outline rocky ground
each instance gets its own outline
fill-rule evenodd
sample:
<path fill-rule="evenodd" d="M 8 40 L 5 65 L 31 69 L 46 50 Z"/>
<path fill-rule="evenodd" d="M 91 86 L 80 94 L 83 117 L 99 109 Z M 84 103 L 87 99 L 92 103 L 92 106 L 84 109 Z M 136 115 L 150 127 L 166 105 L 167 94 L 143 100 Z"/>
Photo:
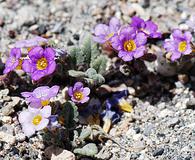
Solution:
<path fill-rule="evenodd" d="M 127 1 L 123 0 L 50 0 L 0 0 L 0 50 L 2 53 L 2 61 L 4 62 L 8 54 L 8 51 L 16 40 L 24 39 L 38 35 L 54 39 L 58 45 L 66 49 L 70 46 L 78 44 L 80 37 L 87 31 L 91 31 L 96 23 L 101 22 L 106 22 L 112 15 L 120 18 L 125 22 L 129 22 L 132 15 L 138 15 L 145 19 L 151 18 L 159 25 L 160 31 L 166 32 L 175 27 L 186 28 L 185 21 L 194 13 L 195 5 L 195 0 L 175 0 L 171 1 L 155 0 L 131 0 Z M 195 159 L 195 101 L 192 80 L 186 80 L 185 85 L 180 81 L 171 78 L 169 81 L 162 81 L 164 87 L 170 83 L 175 87 L 168 88 L 168 93 L 159 93 L 163 90 L 156 89 L 156 94 L 149 94 L 143 97 L 137 97 L 133 87 L 127 86 L 131 94 L 128 100 L 134 104 L 134 113 L 125 113 L 119 123 L 113 126 L 110 132 L 115 141 L 119 142 L 122 147 L 110 140 L 105 143 L 97 156 L 99 159 L 122 160 L 191 160 Z M 42 136 L 39 134 L 27 140 L 21 130 L 16 113 L 19 106 L 24 106 L 24 100 L 7 89 L 0 89 L 0 159 L 4 160 L 13 159 L 46 159 L 47 155 L 43 152 L 48 146 L 44 145 Z M 20 87 L 16 84 L 13 88 Z"/>

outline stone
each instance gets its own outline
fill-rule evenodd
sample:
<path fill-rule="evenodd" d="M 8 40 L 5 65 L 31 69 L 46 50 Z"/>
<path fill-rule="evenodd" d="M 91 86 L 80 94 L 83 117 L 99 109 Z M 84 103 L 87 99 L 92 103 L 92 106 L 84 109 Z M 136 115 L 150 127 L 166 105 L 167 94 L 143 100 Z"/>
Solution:
<path fill-rule="evenodd" d="M 133 150 L 137 151 L 138 152 L 145 149 L 145 145 L 143 141 L 135 141 L 133 144 Z"/>
<path fill-rule="evenodd" d="M 154 157 L 162 155 L 164 152 L 164 148 L 159 148 L 153 151 L 153 155 Z"/>
<path fill-rule="evenodd" d="M 75 155 L 71 152 L 67 150 L 57 147 L 52 145 L 52 146 L 47 147 L 44 152 L 45 156 L 49 159 L 54 160 L 75 160 Z"/>
<path fill-rule="evenodd" d="M 33 24 L 35 24 L 36 21 L 38 17 L 38 13 L 35 8 L 29 5 L 27 6 L 22 6 L 18 11 L 16 18 L 16 20 L 19 26 L 25 25 L 30 26 Z"/>
<path fill-rule="evenodd" d="M 5 105 L 1 110 L 1 111 L 3 114 L 3 115 L 7 116 L 13 113 L 14 112 L 14 108 L 17 104 L 18 106 L 18 104 L 20 100 L 20 98 L 18 97 L 12 97 L 12 101 L 11 102 L 7 102 Z"/>
<path fill-rule="evenodd" d="M 26 139 L 26 137 L 24 133 L 20 133 L 15 136 L 17 141 L 22 142 Z"/>
<path fill-rule="evenodd" d="M 167 126 L 169 127 L 173 127 L 177 124 L 179 124 L 180 120 L 176 117 L 174 118 L 170 118 L 167 122 Z"/>
<path fill-rule="evenodd" d="M 154 129 L 155 131 L 155 125 L 153 124 L 147 124 L 145 127 L 143 134 L 146 136 L 149 136 L 153 131 Z"/>
<path fill-rule="evenodd" d="M 62 33 L 64 30 L 64 23 L 62 22 L 58 22 L 60 23 L 56 23 L 54 27 L 51 31 L 53 33 Z"/>
<path fill-rule="evenodd" d="M 173 111 L 170 110 L 166 108 L 167 109 L 165 109 L 161 111 L 159 111 L 161 112 L 156 114 L 161 118 L 165 118 L 165 117 L 173 115 Z"/>
<path fill-rule="evenodd" d="M 12 145 L 16 142 L 16 138 L 12 135 L 2 131 L 0 131 L 0 141 L 2 141 L 8 143 Z"/>

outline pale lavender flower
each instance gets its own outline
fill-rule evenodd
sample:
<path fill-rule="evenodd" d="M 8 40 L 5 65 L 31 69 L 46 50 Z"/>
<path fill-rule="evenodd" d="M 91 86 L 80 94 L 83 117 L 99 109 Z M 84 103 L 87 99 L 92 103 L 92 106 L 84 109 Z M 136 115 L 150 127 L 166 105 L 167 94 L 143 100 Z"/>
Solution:
<path fill-rule="evenodd" d="M 31 39 L 25 40 L 23 40 L 19 41 L 15 43 L 15 47 L 18 48 L 30 48 L 35 46 L 39 46 L 43 43 L 47 43 L 49 41 L 46 39 L 38 36 Z"/>
<path fill-rule="evenodd" d="M 125 27 L 123 28 L 122 28 L 119 34 L 119 35 L 114 36 L 111 41 L 113 48 L 115 48 L 118 52 L 119 50 L 118 56 L 124 60 L 125 61 L 130 61 L 134 59 L 135 57 L 135 59 L 139 58 L 143 56 L 145 51 L 145 45 L 147 41 L 147 38 L 144 33 L 136 33 L 136 30 L 132 27 Z"/>
<path fill-rule="evenodd" d="M 7 60 L 5 66 L 5 68 L 3 72 L 5 74 L 9 73 L 9 72 L 14 70 L 17 69 L 22 69 L 22 63 L 21 54 L 21 50 L 18 48 L 13 48 L 12 50 L 11 48 L 10 56 Z"/>
<path fill-rule="evenodd" d="M 33 111 L 29 110 L 22 111 L 19 115 L 18 119 L 22 126 L 22 129 L 25 135 L 29 137 L 33 135 L 35 132 L 43 129 L 48 126 L 49 121 L 48 117 L 49 118 L 51 114 L 51 108 L 50 106 L 46 106 L 42 109 L 38 109 L 34 110 Z"/>
<path fill-rule="evenodd" d="M 145 21 L 142 19 L 136 16 L 135 16 L 133 17 L 132 18 L 132 22 L 130 26 L 135 28 L 138 32 L 142 32 L 143 33 L 149 37 L 154 38 L 159 38 L 161 37 L 161 33 L 159 32 L 158 31 L 158 27 L 155 23 L 150 20 Z"/>
<path fill-rule="evenodd" d="M 77 82 L 73 87 L 69 87 L 68 92 L 69 96 L 71 96 L 71 100 L 74 102 L 79 103 L 84 103 L 88 101 L 89 99 L 88 95 L 90 94 L 90 89 L 87 87 L 83 87 L 83 83 L 79 82 Z"/>
<path fill-rule="evenodd" d="M 119 19 L 118 19 L 115 17 L 111 18 L 111 19 L 109 23 L 109 25 L 103 24 L 98 24 L 95 28 L 94 32 L 95 36 L 93 38 L 94 41 L 99 43 L 104 44 L 106 42 L 110 41 L 110 40 L 119 30 L 121 25 Z"/>
<path fill-rule="evenodd" d="M 21 94 L 30 105 L 31 108 L 39 108 L 43 106 L 47 106 L 50 102 L 50 99 L 56 96 L 59 91 L 59 86 L 56 85 L 52 87 L 51 88 L 47 86 L 42 86 L 37 88 L 32 92 L 22 92 Z"/>
<path fill-rule="evenodd" d="M 41 47 L 34 47 L 29 51 L 28 55 L 30 59 L 25 59 L 23 62 L 23 66 L 22 66 L 24 71 L 31 74 L 32 79 L 36 81 L 40 79 L 45 76 L 52 74 L 55 70 L 56 66 L 55 57 L 55 51 L 54 49 L 49 47 L 44 49 Z"/>
<path fill-rule="evenodd" d="M 187 31 L 183 33 L 182 32 L 181 30 L 177 29 L 175 29 L 172 34 L 170 38 L 171 39 L 166 39 L 164 43 L 164 48 L 165 48 L 167 52 L 171 52 L 172 53 L 171 58 L 172 61 L 174 61 L 178 59 L 183 55 L 187 55 L 191 53 L 192 51 L 191 46 L 190 42 L 191 44 L 192 37 L 191 33 Z"/>

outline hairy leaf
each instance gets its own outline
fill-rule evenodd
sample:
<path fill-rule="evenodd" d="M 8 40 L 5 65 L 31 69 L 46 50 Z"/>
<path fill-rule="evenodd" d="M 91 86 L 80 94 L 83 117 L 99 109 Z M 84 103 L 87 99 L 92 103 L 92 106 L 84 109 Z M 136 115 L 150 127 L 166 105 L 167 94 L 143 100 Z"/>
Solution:
<path fill-rule="evenodd" d="M 96 145 L 97 144 L 91 143 L 88 144 L 81 148 L 77 148 L 73 150 L 75 151 L 72 152 L 85 156 L 89 156 L 92 157 L 96 155 L 98 153 L 98 149 Z"/>
<path fill-rule="evenodd" d="M 68 72 L 69 76 L 74 77 L 85 77 L 86 75 L 86 73 L 81 71 L 69 70 Z"/>

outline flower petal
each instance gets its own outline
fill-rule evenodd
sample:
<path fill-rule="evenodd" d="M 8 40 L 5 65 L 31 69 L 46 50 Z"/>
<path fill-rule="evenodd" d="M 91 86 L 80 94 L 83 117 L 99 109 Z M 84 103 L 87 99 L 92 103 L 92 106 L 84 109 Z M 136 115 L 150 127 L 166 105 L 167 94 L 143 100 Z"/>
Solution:
<path fill-rule="evenodd" d="M 118 56 L 124 60 L 125 61 L 130 61 L 134 58 L 133 57 L 132 53 L 129 53 L 125 51 L 119 51 L 119 52 Z"/>
<path fill-rule="evenodd" d="M 190 32 L 186 31 L 184 34 L 184 36 L 186 40 L 186 41 L 190 43 L 192 39 L 192 34 Z"/>
<path fill-rule="evenodd" d="M 146 44 L 147 40 L 147 38 L 145 34 L 143 33 L 138 33 L 135 40 L 136 42 L 136 46 L 138 47 Z"/>
<path fill-rule="evenodd" d="M 118 31 L 120 27 L 121 26 L 120 21 L 118 18 L 114 17 L 112 17 L 109 23 L 109 26 L 110 32 L 114 32 L 114 33 L 118 32 Z"/>
<path fill-rule="evenodd" d="M 179 37 L 179 39 L 183 37 L 183 34 L 181 30 L 180 29 L 177 29 L 173 30 L 172 36 L 174 36 L 172 37 L 178 39 Z"/>
<path fill-rule="evenodd" d="M 35 129 L 34 126 L 30 123 L 26 123 L 28 124 L 23 124 L 22 127 L 22 129 L 25 135 L 29 137 L 31 136 L 35 133 Z"/>
<path fill-rule="evenodd" d="M 102 35 L 107 36 L 109 33 L 109 27 L 107 25 L 103 24 L 99 24 L 97 25 L 96 26 L 94 32 L 96 36 L 98 36 Z"/>
<path fill-rule="evenodd" d="M 89 99 L 89 97 L 85 97 L 80 101 L 78 102 L 83 103 L 84 103 L 88 101 Z"/>
<path fill-rule="evenodd" d="M 143 56 L 144 55 L 145 47 L 146 46 L 142 46 L 138 48 L 137 48 L 133 55 L 134 57 L 135 58 L 139 58 Z"/>
<path fill-rule="evenodd" d="M 32 92 L 22 92 L 21 95 L 26 98 L 28 98 L 32 96 L 33 95 Z"/>
<path fill-rule="evenodd" d="M 99 37 L 93 36 L 93 41 L 94 41 L 98 43 L 103 44 L 107 41 L 105 37 L 106 36 L 97 36 Z"/>
<path fill-rule="evenodd" d="M 55 97 L 59 91 L 59 89 L 60 87 L 56 85 L 52 87 L 49 89 L 49 95 L 50 99 L 51 97 Z"/>
<path fill-rule="evenodd" d="M 33 64 L 32 66 L 31 60 L 25 59 L 24 61 L 23 59 L 22 68 L 23 70 L 28 73 L 31 73 L 35 70 Z"/>
<path fill-rule="evenodd" d="M 35 62 L 42 57 L 43 57 L 44 49 L 41 47 L 37 46 L 37 47 L 32 48 L 29 52 L 28 54 L 30 59 L 33 61 L 31 62 L 33 62 L 37 63 Z"/>
<path fill-rule="evenodd" d="M 83 89 L 83 83 L 79 82 L 76 82 L 73 88 L 73 91 L 79 90 Z"/>
<path fill-rule="evenodd" d="M 55 56 L 55 52 L 56 53 L 54 49 L 50 47 L 49 47 L 45 49 L 43 53 L 45 58 L 49 61 L 50 61 L 54 60 Z"/>
<path fill-rule="evenodd" d="M 68 94 L 69 96 L 73 96 L 73 87 L 69 87 L 68 90 Z"/>
<path fill-rule="evenodd" d="M 83 93 L 86 97 L 87 96 L 90 94 L 90 89 L 88 87 L 84 87 L 83 89 Z"/>
<path fill-rule="evenodd" d="M 31 76 L 32 80 L 36 81 L 47 75 L 44 71 L 38 70 L 37 70 L 31 74 Z"/>
<path fill-rule="evenodd" d="M 181 57 L 181 53 L 179 52 L 173 52 L 171 56 L 171 61 L 174 61 L 180 58 Z"/>
<path fill-rule="evenodd" d="M 23 111 L 19 114 L 18 119 L 21 124 L 25 123 L 30 121 L 32 117 L 32 113 L 27 110 Z"/>
<path fill-rule="evenodd" d="M 48 118 L 51 114 L 51 106 L 44 106 L 43 109 L 40 110 L 41 115 L 45 118 Z"/>
<path fill-rule="evenodd" d="M 40 123 L 41 124 L 39 124 L 36 126 L 34 126 L 37 131 L 44 129 L 46 126 L 47 128 L 48 123 L 49 125 L 49 120 L 45 118 L 43 118 Z"/>
<path fill-rule="evenodd" d="M 18 59 L 21 57 L 21 49 L 19 48 L 12 48 L 10 54 L 10 56 L 14 56 L 17 60 Z"/>
<path fill-rule="evenodd" d="M 50 61 L 48 65 L 48 66 L 45 71 L 47 75 L 51 74 L 55 71 L 56 67 L 56 63 L 53 59 L 53 61 Z"/>
<path fill-rule="evenodd" d="M 143 28 L 145 23 L 144 20 L 136 16 L 134 16 L 133 18 L 132 16 L 131 22 L 131 26 L 136 28 L 137 29 Z"/>

